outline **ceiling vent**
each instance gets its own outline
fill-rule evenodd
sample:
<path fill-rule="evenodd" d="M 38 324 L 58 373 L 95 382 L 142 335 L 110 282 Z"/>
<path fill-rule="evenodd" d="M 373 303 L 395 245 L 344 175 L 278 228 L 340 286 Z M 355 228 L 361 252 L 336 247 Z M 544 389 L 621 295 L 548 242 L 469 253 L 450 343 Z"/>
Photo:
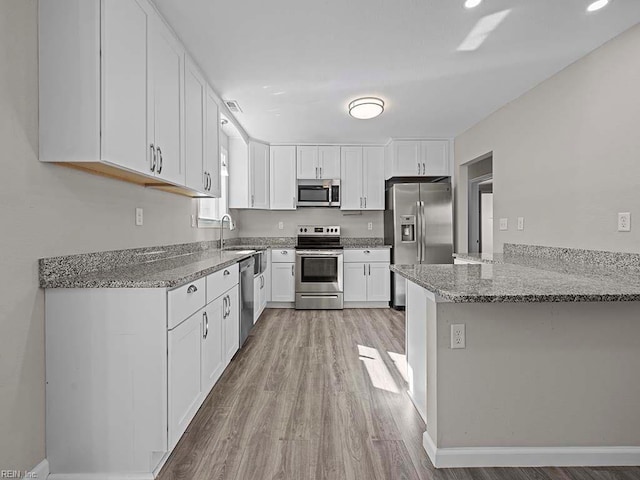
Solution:
<path fill-rule="evenodd" d="M 237 101 L 233 100 L 224 100 L 225 104 L 230 111 L 230 112 L 235 113 L 241 113 L 242 111 Z"/>

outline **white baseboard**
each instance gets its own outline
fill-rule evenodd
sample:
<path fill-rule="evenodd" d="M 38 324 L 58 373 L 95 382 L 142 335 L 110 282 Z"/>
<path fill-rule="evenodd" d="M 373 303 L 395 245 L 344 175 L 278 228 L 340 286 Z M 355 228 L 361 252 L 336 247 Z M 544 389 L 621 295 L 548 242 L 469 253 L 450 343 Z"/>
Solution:
<path fill-rule="evenodd" d="M 26 479 L 34 479 L 43 480 L 48 478 L 49 474 L 49 464 L 47 460 L 48 459 L 44 459 L 36 466 L 26 474 L 23 478 Z"/>
<path fill-rule="evenodd" d="M 152 473 L 129 474 L 125 473 L 106 473 L 100 474 L 96 473 L 88 474 L 79 474 L 50 474 L 47 480 L 154 480 L 154 477 Z"/>
<path fill-rule="evenodd" d="M 501 467 L 559 467 L 582 466 L 635 466 L 640 465 L 640 447 L 483 447 L 461 448 L 438 448 L 426 431 L 423 435 L 423 446 L 435 468 Z"/>

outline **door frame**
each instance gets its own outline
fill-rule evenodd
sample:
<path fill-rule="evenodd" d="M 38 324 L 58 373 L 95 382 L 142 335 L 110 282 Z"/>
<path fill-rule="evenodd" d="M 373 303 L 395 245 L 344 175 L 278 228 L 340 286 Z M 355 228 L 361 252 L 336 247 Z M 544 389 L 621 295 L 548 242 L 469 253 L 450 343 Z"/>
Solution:
<path fill-rule="evenodd" d="M 480 210 L 480 194 L 481 184 L 485 184 L 489 181 L 493 180 L 493 173 L 491 173 L 476 177 L 468 180 L 468 253 L 479 253 L 481 240 L 480 235 L 480 225 L 481 221 Z"/>

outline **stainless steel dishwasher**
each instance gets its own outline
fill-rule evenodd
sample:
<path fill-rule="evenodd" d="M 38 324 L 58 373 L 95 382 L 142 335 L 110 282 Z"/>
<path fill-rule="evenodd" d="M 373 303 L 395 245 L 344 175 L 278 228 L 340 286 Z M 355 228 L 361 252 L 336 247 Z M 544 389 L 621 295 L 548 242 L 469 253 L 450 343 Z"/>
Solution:
<path fill-rule="evenodd" d="M 254 267 L 255 261 L 253 256 L 240 262 L 239 266 L 240 274 L 240 297 L 241 301 L 240 330 L 240 346 L 243 346 L 253 326 L 254 308 Z"/>

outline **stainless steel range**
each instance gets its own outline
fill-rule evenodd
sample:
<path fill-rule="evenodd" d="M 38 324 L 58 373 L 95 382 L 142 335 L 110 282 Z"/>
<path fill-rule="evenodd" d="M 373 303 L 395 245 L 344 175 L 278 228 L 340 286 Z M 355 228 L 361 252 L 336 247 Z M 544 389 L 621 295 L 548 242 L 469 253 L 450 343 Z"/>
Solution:
<path fill-rule="evenodd" d="M 296 296 L 295 309 L 343 309 L 343 275 L 344 259 L 339 226 L 299 226 L 297 230 L 296 261 Z"/>

